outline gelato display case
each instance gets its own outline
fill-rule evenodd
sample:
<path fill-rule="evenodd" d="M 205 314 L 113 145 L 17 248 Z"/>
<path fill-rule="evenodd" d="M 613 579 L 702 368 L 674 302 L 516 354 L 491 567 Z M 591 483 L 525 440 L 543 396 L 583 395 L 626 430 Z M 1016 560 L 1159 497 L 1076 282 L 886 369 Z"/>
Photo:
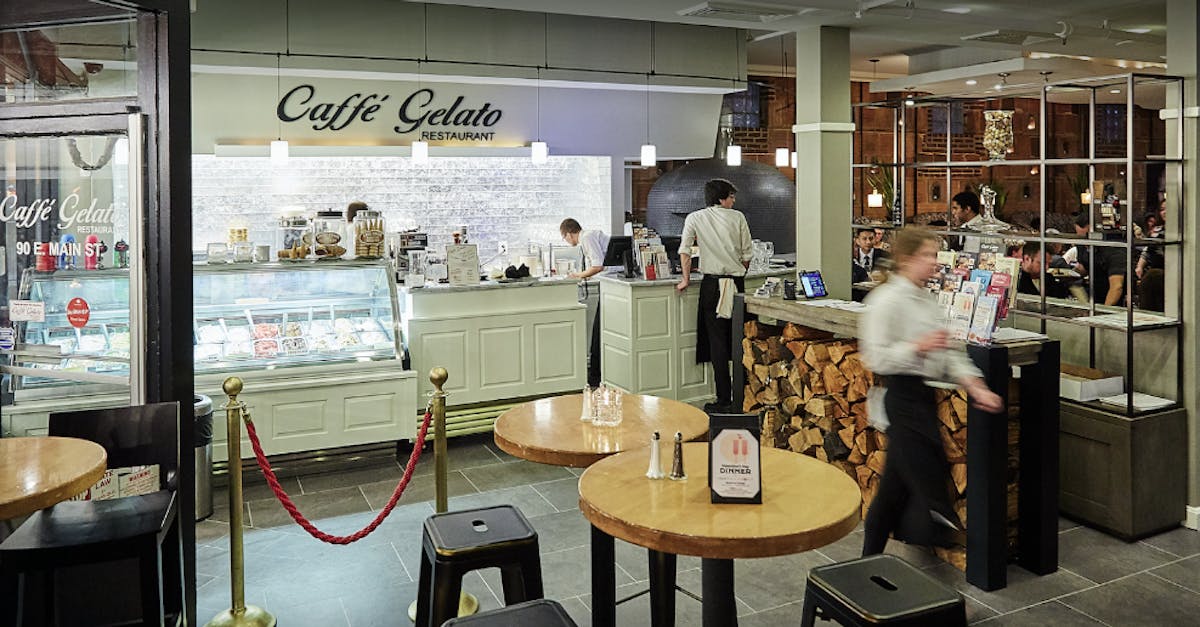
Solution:
<path fill-rule="evenodd" d="M 227 376 L 239 376 L 245 383 L 244 394 L 268 455 L 415 438 L 416 375 L 405 369 L 395 286 L 388 265 L 381 262 L 307 261 L 254 264 L 196 264 L 193 273 L 193 337 L 196 392 L 222 399 L 221 384 Z M 44 434 L 48 412 L 64 409 L 88 409 L 128 403 L 129 351 L 130 342 L 128 270 L 38 272 L 27 270 L 20 289 L 23 299 L 44 305 L 44 320 L 17 323 L 18 345 L 6 367 L 14 405 L 4 408 L 5 435 Z M 214 443 L 214 457 L 224 459 L 224 423 L 218 420 Z"/>

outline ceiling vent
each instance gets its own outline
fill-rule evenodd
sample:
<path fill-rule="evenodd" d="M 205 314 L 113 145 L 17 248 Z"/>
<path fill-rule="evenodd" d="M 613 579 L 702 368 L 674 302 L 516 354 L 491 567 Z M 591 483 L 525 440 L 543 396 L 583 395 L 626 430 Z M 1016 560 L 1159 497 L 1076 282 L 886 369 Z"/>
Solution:
<path fill-rule="evenodd" d="M 708 1 L 676 12 L 680 16 L 755 23 L 768 23 L 797 15 L 797 10 L 786 7 L 773 5 L 728 1 Z"/>
<path fill-rule="evenodd" d="M 996 29 L 964 36 L 959 39 L 966 41 L 995 43 L 1021 46 L 1028 46 L 1058 40 L 1057 36 L 1051 33 L 1022 30 Z"/>

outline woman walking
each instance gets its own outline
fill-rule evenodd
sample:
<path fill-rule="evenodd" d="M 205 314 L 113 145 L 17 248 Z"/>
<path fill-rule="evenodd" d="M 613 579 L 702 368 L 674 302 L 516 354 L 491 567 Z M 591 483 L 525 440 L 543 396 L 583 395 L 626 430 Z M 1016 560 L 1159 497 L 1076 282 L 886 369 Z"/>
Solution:
<path fill-rule="evenodd" d="M 866 367 L 884 379 L 886 390 L 883 404 L 887 418 L 888 449 L 883 475 L 866 519 L 863 556 L 882 553 L 890 535 L 895 531 L 898 539 L 922 545 L 944 544 L 949 533 L 958 529 L 947 487 L 948 469 L 939 433 L 933 389 L 925 381 L 950 381 L 964 388 L 976 408 L 993 414 L 1003 410 L 1002 399 L 984 385 L 980 372 L 960 349 L 951 347 L 944 314 L 924 285 L 938 270 L 937 257 L 941 241 L 935 233 L 919 227 L 907 227 L 898 232 L 891 248 L 897 266 L 890 279 L 872 291 L 866 300 L 867 309 L 860 323 L 861 350 Z"/>

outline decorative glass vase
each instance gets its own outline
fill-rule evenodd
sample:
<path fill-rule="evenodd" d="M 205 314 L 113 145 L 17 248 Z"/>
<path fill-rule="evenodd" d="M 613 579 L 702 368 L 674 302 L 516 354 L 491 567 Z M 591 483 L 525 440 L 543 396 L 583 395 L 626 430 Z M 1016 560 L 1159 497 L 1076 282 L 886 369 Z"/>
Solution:
<path fill-rule="evenodd" d="M 985 123 L 983 146 L 988 152 L 989 159 L 995 161 L 1006 160 L 1008 152 L 1013 148 L 1013 134 L 1012 121 L 1013 111 L 1005 110 L 990 110 L 984 111 Z"/>

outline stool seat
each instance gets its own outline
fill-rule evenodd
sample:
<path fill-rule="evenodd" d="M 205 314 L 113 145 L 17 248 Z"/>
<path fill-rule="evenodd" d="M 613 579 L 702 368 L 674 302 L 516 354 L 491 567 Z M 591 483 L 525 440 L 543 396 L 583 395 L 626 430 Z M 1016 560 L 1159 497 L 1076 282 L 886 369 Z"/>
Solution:
<path fill-rule="evenodd" d="M 519 510 L 508 506 L 480 508 L 434 515 L 426 519 L 423 527 L 437 554 L 447 556 L 484 550 L 497 545 L 536 539 L 537 535 L 532 526 Z"/>
<path fill-rule="evenodd" d="M 473 570 L 496 567 L 500 569 L 505 605 L 511 605 L 543 598 L 543 588 L 537 532 L 519 510 L 509 504 L 433 515 L 427 518 L 423 524 L 422 555 L 418 585 L 416 627 L 439 627 L 456 616 L 463 576 Z"/>
<path fill-rule="evenodd" d="M 462 627 L 578 627 L 558 602 L 542 599 L 508 606 L 467 617 L 456 618 L 444 623 L 443 627 L 457 626 Z"/>
<path fill-rule="evenodd" d="M 961 595 L 900 558 L 892 555 L 882 554 L 815 568 L 810 571 L 806 587 L 802 625 L 812 626 L 818 608 L 826 617 L 846 625 L 892 625 L 953 626 L 966 625 L 965 605 Z"/>

